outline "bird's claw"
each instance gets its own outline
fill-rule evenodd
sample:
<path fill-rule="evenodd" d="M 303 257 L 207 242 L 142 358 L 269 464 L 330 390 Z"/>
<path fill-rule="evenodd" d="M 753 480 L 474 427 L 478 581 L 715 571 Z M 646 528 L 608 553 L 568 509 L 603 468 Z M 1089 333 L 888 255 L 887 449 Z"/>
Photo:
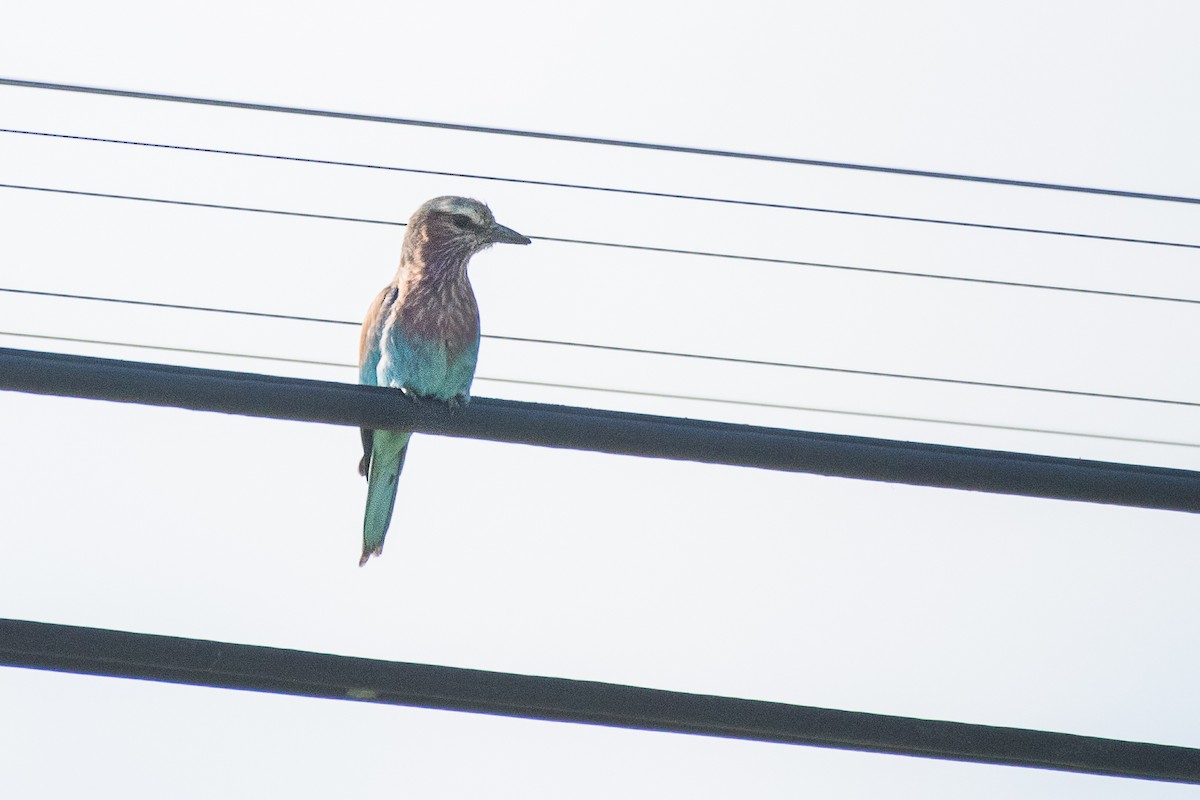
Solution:
<path fill-rule="evenodd" d="M 416 405 L 420 405 L 428 401 L 433 402 L 441 402 L 446 404 L 452 412 L 460 409 L 466 406 L 470 399 L 468 394 L 464 393 L 447 398 L 442 398 L 432 395 L 422 395 L 410 389 L 401 387 L 400 390 L 407 400 Z"/>

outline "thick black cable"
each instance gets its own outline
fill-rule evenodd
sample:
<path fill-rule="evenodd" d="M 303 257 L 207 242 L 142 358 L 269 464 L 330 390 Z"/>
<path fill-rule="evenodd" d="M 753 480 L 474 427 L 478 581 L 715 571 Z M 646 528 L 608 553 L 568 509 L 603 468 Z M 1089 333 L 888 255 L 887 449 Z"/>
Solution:
<path fill-rule="evenodd" d="M 167 94 L 8 78 L 0 78 L 0 85 L 156 101 L 330 118 L 555 141 L 787 164 L 859 171 L 1067 192 L 1200 205 L 1200 198 L 1123 190 L 923 170 L 695 147 L 642 142 L 627 140 L 422 120 L 381 115 L 375 115 Z"/>
<path fill-rule="evenodd" d="M 379 660 L 316 652 L 0 618 L 0 665 L 80 674 L 393 705 L 622 728 L 1033 768 L 1181 783 L 1200 783 L 1200 749 L 1100 738 L 1062 733 L 875 714 L 578 680 Z"/>
<path fill-rule="evenodd" d="M 594 247 L 604 247 L 637 251 L 824 269 L 995 286 L 1054 291 L 1100 296 L 1191 304 L 1200 304 L 1200 299 L 1172 297 L 1000 280 L 845 265 L 798 260 L 610 242 L 556 237 L 530 236 L 534 240 Z M 403 227 L 407 223 L 396 221 L 288 211 L 255 207 L 247 207 L 187 201 L 16 184 L 0 184 L 0 188 L 143 202 L 190 207 L 349 222 Z"/>
<path fill-rule="evenodd" d="M 1200 783 L 1200 750 L 1176 746 L 1098 738 L 1063 733 L 874 714 L 578 680 L 389 661 L 252 645 L 0 618 L 0 664 L 13 667 L 318 698 L 364 702 L 631 729 L 830 748 L 1183 783 Z"/>
<path fill-rule="evenodd" d="M 1200 448 L 1200 443 L 1056 429 L 1050 429 L 909 415 L 892 414 L 708 396 L 661 392 L 501 377 L 477 374 L 474 381 L 642 397 L 709 403 L 776 410 L 829 414 L 894 421 L 923 423 L 1015 432 L 1053 435 L 1121 442 L 1191 448 Z M 0 338 L 7 337 L 101 346 L 283 363 L 350 370 L 358 370 L 357 364 L 260 354 L 158 345 L 43 334 L 0 331 Z"/>
<path fill-rule="evenodd" d="M 539 446 L 757 468 L 914 485 L 1200 513 L 1200 472 L 1076 459 L 740 425 L 725 423 L 484 398 L 475 398 L 467 408 L 452 410 L 440 403 L 411 403 L 397 390 L 337 383 L 0 348 L 0 390 L 123 402 L 385 430 L 401 430 Z"/>
<path fill-rule="evenodd" d="M 790 369 L 974 387 L 1022 391 L 1100 399 L 1170 405 L 1200 408 L 1200 402 L 1140 396 L 941 377 L 744 358 L 599 344 L 491 334 L 484 334 L 483 338 L 500 341 L 556 346 L 630 354 L 698 360 L 720 363 Z M 0 293 L 6 293 L 122 304 L 165 309 L 194 311 L 358 327 L 360 323 L 350 321 L 169 303 L 121 299 L 0 287 Z M 91 340 L 69 340 L 101 344 L 115 344 Z M 25 334 L 14 332 L 3 335 L 21 336 Z M 226 353 L 207 353 L 211 355 L 238 355 Z M 143 347 L 135 344 L 121 345 L 117 346 Z M 50 336 L 38 336 L 37 338 L 62 338 Z"/>
<path fill-rule="evenodd" d="M 664 199 L 695 201 L 751 207 L 931 224 L 1120 242 L 1200 249 L 1200 244 L 1111 236 L 1047 229 L 1000 225 L 965 221 L 827 208 L 696 195 L 515 178 L 321 159 L 242 151 L 174 145 L 13 129 L 0 128 L 0 133 L 39 136 L 81 141 L 126 145 L 324 165 L 350 167 L 457 178 L 621 194 Z"/>

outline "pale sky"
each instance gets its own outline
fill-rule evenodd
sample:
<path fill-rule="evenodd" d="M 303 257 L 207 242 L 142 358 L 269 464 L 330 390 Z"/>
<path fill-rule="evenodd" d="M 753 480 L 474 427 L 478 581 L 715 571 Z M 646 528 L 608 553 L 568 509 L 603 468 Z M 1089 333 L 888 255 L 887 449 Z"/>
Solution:
<path fill-rule="evenodd" d="M 360 443 L 353 429 L 2 393 L 0 616 L 1200 747 L 1197 626 L 1200 520 L 1193 516 L 420 436 L 411 447 L 384 556 L 358 569 L 364 482 L 355 472 Z M 22 3 L 0 11 L 0 76 L 1200 197 L 1195 104 L 1200 6 L 1181 0 L 1143 3 L 438 3 Z M 1200 796 L 1196 787 L 0 668 L 0 763 L 13 797 L 485 797 L 1179 798 Z M 538 242 L 486 252 L 471 267 L 486 333 L 1199 402 L 1192 343 L 1200 337 L 1199 305 Z M 0 133 L 0 183 L 401 221 L 429 196 L 463 193 L 487 201 L 501 223 L 530 234 L 1200 300 L 1200 250 L 671 200 Z M 0 87 L 2 128 L 1184 242 L 1200 243 L 1198 206 Z M 474 394 L 1200 470 L 1200 408 L 484 341 Z M 396 268 L 403 228 L 0 189 L 4 226 L 0 286 L 357 321 Z M 0 345 L 353 382 L 355 369 L 27 338 L 36 335 L 352 364 L 356 328 L 0 294 Z M 763 404 L 758 406 L 613 393 L 612 389 Z"/>

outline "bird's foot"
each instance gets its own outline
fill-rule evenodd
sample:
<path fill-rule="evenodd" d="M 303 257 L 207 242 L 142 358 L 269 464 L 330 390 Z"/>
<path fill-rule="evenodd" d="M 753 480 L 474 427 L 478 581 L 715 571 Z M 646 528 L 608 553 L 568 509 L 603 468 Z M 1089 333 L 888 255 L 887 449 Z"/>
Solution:
<path fill-rule="evenodd" d="M 466 406 L 469 402 L 470 396 L 464 393 L 449 398 L 446 402 L 451 413 L 456 413 Z"/>
<path fill-rule="evenodd" d="M 421 403 L 424 398 L 416 392 L 410 389 L 401 386 L 400 390 L 409 402 L 418 405 Z"/>

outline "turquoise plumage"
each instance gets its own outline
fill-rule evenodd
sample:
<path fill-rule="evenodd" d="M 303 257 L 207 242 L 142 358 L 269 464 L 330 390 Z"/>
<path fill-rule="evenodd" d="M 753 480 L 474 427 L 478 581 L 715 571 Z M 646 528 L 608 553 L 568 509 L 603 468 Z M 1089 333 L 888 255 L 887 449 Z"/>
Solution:
<path fill-rule="evenodd" d="M 495 243 L 530 244 L 530 239 L 496 222 L 488 206 L 469 198 L 446 196 L 427 201 L 411 216 L 404 240 L 399 268 L 392 283 L 379 293 L 364 320 L 360 343 L 360 383 L 402 389 L 409 397 L 459 404 L 468 402 L 479 350 L 480 334 L 478 308 L 466 271 L 471 256 Z M 411 433 L 362 429 L 364 454 L 358 469 L 369 480 L 360 567 L 373 555 L 380 555 L 392 516 L 397 487 Z"/>

